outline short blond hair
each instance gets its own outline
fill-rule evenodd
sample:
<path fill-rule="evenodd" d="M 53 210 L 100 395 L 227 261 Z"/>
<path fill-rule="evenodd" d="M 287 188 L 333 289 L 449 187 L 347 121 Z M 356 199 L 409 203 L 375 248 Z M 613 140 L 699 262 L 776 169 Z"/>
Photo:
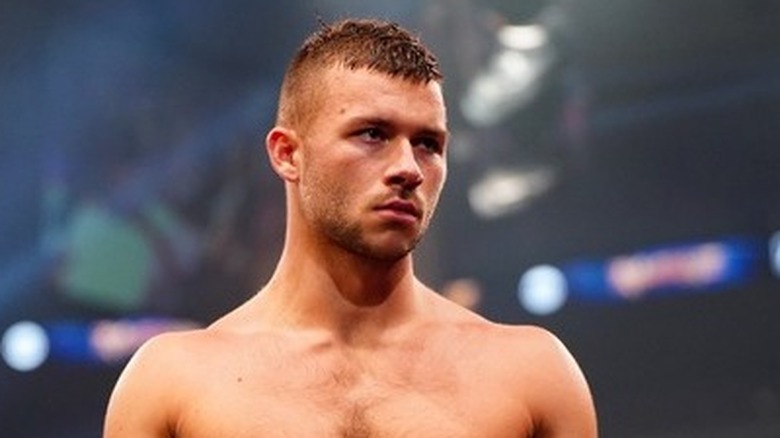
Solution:
<path fill-rule="evenodd" d="M 442 82 L 443 78 L 435 55 L 414 35 L 396 23 L 373 19 L 348 19 L 329 24 L 323 24 L 319 30 L 307 38 L 296 53 L 286 71 L 281 89 L 276 124 L 299 127 L 310 119 L 318 107 L 320 86 L 317 79 L 328 68 L 340 67 L 352 70 L 366 69 L 417 83 Z"/>

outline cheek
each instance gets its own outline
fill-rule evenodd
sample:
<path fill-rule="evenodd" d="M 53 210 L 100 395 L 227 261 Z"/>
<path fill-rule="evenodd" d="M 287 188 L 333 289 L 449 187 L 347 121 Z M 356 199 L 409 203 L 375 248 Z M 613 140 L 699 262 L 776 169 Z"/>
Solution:
<path fill-rule="evenodd" d="M 338 211 L 346 213 L 360 196 L 361 192 L 365 191 L 369 185 L 359 167 L 351 166 L 347 162 L 332 163 L 321 162 L 310 167 L 306 173 L 302 182 L 310 205 L 315 205 L 322 209 L 326 209 L 333 212 Z"/>
<path fill-rule="evenodd" d="M 304 201 L 309 205 L 315 206 L 328 203 L 327 198 L 333 195 L 337 195 L 338 189 L 335 185 L 337 181 L 333 177 L 332 172 L 324 165 L 313 160 L 308 162 L 302 169 L 299 185 Z"/>
<path fill-rule="evenodd" d="M 426 176 L 426 180 L 430 183 L 429 187 L 429 192 L 432 199 L 437 199 L 439 194 L 443 188 L 447 175 L 447 169 L 446 165 L 437 165 L 439 166 L 434 166 L 427 172 Z"/>
<path fill-rule="evenodd" d="M 443 164 L 440 169 L 439 178 L 439 190 L 441 191 L 446 181 L 447 177 L 447 165 L 445 160 Z"/>

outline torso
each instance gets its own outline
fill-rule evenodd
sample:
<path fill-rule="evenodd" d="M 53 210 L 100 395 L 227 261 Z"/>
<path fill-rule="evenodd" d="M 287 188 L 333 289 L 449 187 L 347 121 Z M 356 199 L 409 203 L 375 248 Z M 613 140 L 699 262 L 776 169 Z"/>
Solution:
<path fill-rule="evenodd" d="M 322 334 L 279 332 L 247 333 L 213 330 L 192 334 L 182 351 L 188 366 L 182 366 L 174 384 L 181 397 L 171 428 L 174 436 L 185 438 L 214 437 L 322 437 L 335 438 L 408 437 L 444 438 L 471 437 L 516 438 L 533 436 L 533 425 L 522 388 L 523 382 L 531 379 L 527 370 L 504 359 L 507 345 L 502 345 L 500 331 L 505 330 L 488 322 L 456 324 L 432 324 L 415 330 L 416 336 L 402 336 L 370 349 L 346 348 L 337 345 Z M 487 338 L 500 340 L 486 343 Z"/>

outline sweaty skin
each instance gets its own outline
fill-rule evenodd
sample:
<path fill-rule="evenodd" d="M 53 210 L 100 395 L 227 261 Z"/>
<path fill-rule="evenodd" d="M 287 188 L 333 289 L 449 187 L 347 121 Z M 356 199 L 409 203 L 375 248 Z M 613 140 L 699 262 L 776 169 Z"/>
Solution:
<path fill-rule="evenodd" d="M 205 329 L 159 336 L 144 345 L 127 365 L 112 395 L 106 417 L 105 438 L 317 437 L 321 438 L 414 437 L 437 438 L 514 438 L 529 437 L 596 438 L 596 417 L 587 384 L 574 359 L 555 337 L 539 327 L 497 325 L 439 296 L 415 278 L 411 252 L 427 228 L 446 177 L 447 114 L 438 82 L 414 83 L 368 70 L 333 67 L 322 73 L 320 110 L 307 126 L 275 126 L 265 139 L 271 165 L 285 182 L 288 216 L 284 250 L 274 275 L 257 295 Z"/>

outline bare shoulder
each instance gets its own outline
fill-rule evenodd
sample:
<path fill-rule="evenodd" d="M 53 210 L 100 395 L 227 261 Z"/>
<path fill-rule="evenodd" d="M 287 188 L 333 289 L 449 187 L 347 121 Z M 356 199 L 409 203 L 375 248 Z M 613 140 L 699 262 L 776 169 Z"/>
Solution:
<path fill-rule="evenodd" d="M 548 372 L 553 368 L 557 371 L 565 372 L 572 368 L 579 370 L 576 362 L 563 342 L 554 334 L 548 330 L 538 326 L 528 325 L 508 325 L 496 323 L 481 318 L 465 320 L 453 327 L 458 338 L 471 341 L 469 345 L 484 357 L 500 357 L 501 363 L 509 369 L 516 370 L 521 369 L 527 372 L 543 371 Z"/>
<path fill-rule="evenodd" d="M 503 363 L 500 367 L 501 371 L 515 376 L 514 382 L 516 388 L 522 388 L 523 397 L 532 413 L 539 432 L 534 436 L 547 437 L 597 437 L 596 415 L 591 393 L 587 381 L 577 361 L 559 338 L 548 330 L 535 326 L 515 326 L 495 324 L 488 330 L 494 335 L 484 337 L 492 340 L 494 355 L 503 357 Z"/>
<path fill-rule="evenodd" d="M 491 323 L 491 332 L 494 333 L 493 339 L 507 352 L 509 359 L 513 358 L 527 362 L 530 355 L 540 361 L 549 361 L 554 362 L 563 361 L 567 362 L 573 359 L 564 343 L 552 332 L 542 327 L 531 325 L 510 325 Z"/>
<path fill-rule="evenodd" d="M 514 404 L 512 410 L 527 412 L 534 428 L 533 436 L 539 438 L 595 438 L 597 434 L 597 423 L 595 410 L 589 387 L 580 366 L 563 342 L 552 332 L 542 327 L 530 325 L 511 325 L 495 323 L 469 311 L 453 309 L 442 306 L 446 315 L 443 332 L 450 343 L 456 361 L 472 375 L 483 376 L 474 392 L 487 390 L 490 398 L 510 397 Z"/>
<path fill-rule="evenodd" d="M 163 333 L 148 340 L 137 350 L 127 365 L 118 383 L 122 385 L 124 379 L 135 378 L 144 378 L 155 379 L 165 375 L 167 370 L 181 368 L 172 365 L 186 363 L 189 359 L 197 355 L 203 350 L 208 348 L 208 344 L 213 343 L 213 336 L 208 329 L 199 329 L 184 331 Z"/>
<path fill-rule="evenodd" d="M 450 302 L 439 304 L 440 313 L 445 316 L 441 319 L 454 329 L 453 336 L 476 339 L 478 347 L 488 349 L 495 348 L 506 354 L 517 355 L 523 360 L 528 353 L 538 354 L 542 353 L 554 356 L 567 354 L 565 346 L 553 333 L 541 327 L 532 325 L 516 325 L 502 324 L 491 321 L 472 311 Z"/>
<path fill-rule="evenodd" d="M 198 378 L 198 374 L 205 371 L 212 365 L 211 361 L 218 360 L 222 352 L 230 350 L 236 336 L 228 330 L 224 330 L 208 327 L 200 329 L 164 333 L 151 338 L 140 347 L 135 353 L 124 369 L 117 383 L 115 392 L 123 390 L 127 387 L 132 390 L 134 385 L 143 384 L 147 389 L 155 390 L 150 384 L 158 382 L 164 382 L 162 391 L 168 394 L 176 392 L 178 383 L 186 384 L 187 379 Z"/>
<path fill-rule="evenodd" d="M 506 366 L 511 367 L 515 370 L 522 370 L 524 375 L 528 376 L 531 384 L 540 388 L 539 394 L 551 394 L 557 391 L 564 393 L 579 393 L 583 396 L 589 397 L 586 381 L 578 363 L 564 343 L 552 332 L 542 327 L 527 325 L 520 325 L 516 326 L 496 324 L 494 328 L 494 347 L 504 358 Z M 525 386 L 530 383 L 524 382 Z"/>
<path fill-rule="evenodd" d="M 545 328 L 531 325 L 511 325 L 495 323 L 469 311 L 453 309 L 442 305 L 449 321 L 448 338 L 455 339 L 458 360 L 473 373 L 490 378 L 480 380 L 480 387 L 488 388 L 493 398 L 501 394 L 512 397 L 515 403 L 514 409 L 528 412 L 534 425 L 533 437 L 550 438 L 595 438 L 597 434 L 596 414 L 590 390 L 581 368 L 569 350 L 557 336 Z"/>
<path fill-rule="evenodd" d="M 128 363 L 119 378 L 110 397 L 105 419 L 104 434 L 105 438 L 134 437 L 170 437 L 175 426 L 173 422 L 175 412 L 181 400 L 185 398 L 184 390 L 187 386 L 187 376 L 196 369 L 192 366 L 195 356 L 202 351 L 210 336 L 206 330 L 195 330 L 185 332 L 165 333 L 152 338 L 139 348 Z"/>

